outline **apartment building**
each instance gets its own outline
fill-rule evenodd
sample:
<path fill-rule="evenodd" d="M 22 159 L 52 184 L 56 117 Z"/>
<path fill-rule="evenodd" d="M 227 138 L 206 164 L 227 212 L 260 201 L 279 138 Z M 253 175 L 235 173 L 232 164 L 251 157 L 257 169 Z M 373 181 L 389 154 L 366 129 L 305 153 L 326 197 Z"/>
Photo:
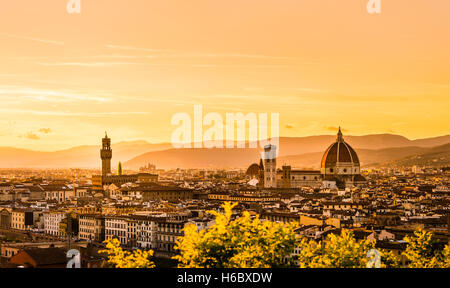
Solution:
<path fill-rule="evenodd" d="M 30 230 L 34 224 L 33 219 L 33 211 L 29 209 L 13 209 L 11 215 L 11 227 L 12 229 L 23 230 Z"/>
<path fill-rule="evenodd" d="M 157 222 L 158 227 L 156 249 L 161 253 L 165 255 L 173 255 L 177 252 L 174 248 L 176 242 L 178 238 L 184 235 L 183 229 L 188 222 L 186 219 L 172 218 L 166 218 L 164 219 L 158 219 Z"/>
<path fill-rule="evenodd" d="M 147 216 L 141 216 L 133 215 L 132 218 L 136 224 L 136 246 L 141 249 L 155 249 L 157 246 L 157 240 L 158 226 L 156 222 L 157 217 Z"/>
<path fill-rule="evenodd" d="M 0 209 L 0 228 L 7 229 L 11 228 L 11 220 L 12 216 L 11 209 L 9 208 L 2 208 L 4 209 Z"/>
<path fill-rule="evenodd" d="M 64 237 L 64 233 L 61 232 L 60 225 L 61 221 L 66 218 L 66 213 L 65 213 L 61 211 L 50 211 L 44 213 L 44 232 L 47 234 L 58 237 Z"/>
<path fill-rule="evenodd" d="M 105 217 L 101 215 L 89 214 L 80 215 L 79 222 L 79 236 L 78 234 L 79 239 L 84 240 L 99 242 L 103 242 L 105 239 Z"/>
<path fill-rule="evenodd" d="M 50 201 L 48 200 L 53 200 L 59 202 L 57 203 L 62 203 L 68 200 L 74 196 L 74 192 L 73 189 L 67 186 L 63 185 L 40 185 L 45 192 L 45 200 Z"/>
<path fill-rule="evenodd" d="M 119 240 L 121 245 L 125 245 L 124 246 L 128 244 L 128 226 L 127 221 L 129 220 L 125 217 L 113 216 L 106 216 L 105 219 L 105 239 L 108 240 L 114 238 L 118 239 Z"/>

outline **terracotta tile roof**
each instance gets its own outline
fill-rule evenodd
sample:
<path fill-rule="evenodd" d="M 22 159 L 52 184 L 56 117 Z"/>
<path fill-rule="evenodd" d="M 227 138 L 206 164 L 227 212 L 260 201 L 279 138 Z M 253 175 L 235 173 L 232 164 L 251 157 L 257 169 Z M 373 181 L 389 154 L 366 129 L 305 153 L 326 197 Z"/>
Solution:
<path fill-rule="evenodd" d="M 36 262 L 37 266 L 48 265 L 58 264 L 62 264 L 67 263 L 67 259 L 65 251 L 59 248 L 33 248 L 31 249 L 24 249 L 21 253 L 26 253 Z"/>

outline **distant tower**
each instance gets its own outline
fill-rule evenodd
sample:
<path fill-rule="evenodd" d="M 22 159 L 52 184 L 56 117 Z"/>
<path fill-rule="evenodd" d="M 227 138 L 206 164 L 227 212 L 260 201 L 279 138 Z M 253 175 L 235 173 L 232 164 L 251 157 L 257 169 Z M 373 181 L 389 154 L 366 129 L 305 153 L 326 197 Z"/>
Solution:
<path fill-rule="evenodd" d="M 108 138 L 106 131 L 105 133 L 105 138 L 102 139 L 102 149 L 100 150 L 100 154 L 102 161 L 102 176 L 106 176 L 111 173 L 111 161 L 112 155 L 111 142 L 110 138 Z"/>
<path fill-rule="evenodd" d="M 276 151 L 277 147 L 273 145 L 268 145 L 264 147 L 264 187 L 267 188 L 275 188 L 277 187 L 276 182 Z"/>
<path fill-rule="evenodd" d="M 123 171 L 121 162 L 119 162 L 118 167 L 118 172 L 116 173 L 120 176 L 123 175 Z"/>
<path fill-rule="evenodd" d="M 258 177 L 259 175 L 258 181 L 259 179 L 258 186 L 261 188 L 265 187 L 264 186 L 265 172 L 264 167 L 263 160 L 261 157 L 259 167 L 259 173 Z"/>
<path fill-rule="evenodd" d="M 291 166 L 283 165 L 282 168 L 283 177 L 282 180 L 282 188 L 291 188 L 291 173 L 292 169 Z"/>

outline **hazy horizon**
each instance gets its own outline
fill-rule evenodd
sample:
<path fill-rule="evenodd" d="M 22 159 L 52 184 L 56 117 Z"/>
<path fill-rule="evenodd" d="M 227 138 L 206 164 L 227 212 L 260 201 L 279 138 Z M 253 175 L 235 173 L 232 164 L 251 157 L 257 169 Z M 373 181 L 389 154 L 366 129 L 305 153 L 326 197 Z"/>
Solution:
<path fill-rule="evenodd" d="M 96 143 L 79 144 L 79 145 L 64 147 L 60 149 L 50 150 L 46 150 L 44 146 L 42 150 L 33 149 L 33 147 L 30 148 L 22 147 L 6 146 L 0 145 L 0 148 L 12 148 L 21 149 L 38 152 L 54 152 L 70 150 L 75 148 L 84 147 L 101 146 L 101 139 L 105 135 L 100 134 L 96 142 Z M 347 137 L 356 137 L 377 136 L 386 135 L 403 137 L 410 141 L 439 138 L 442 137 L 450 136 L 450 134 L 447 134 L 429 137 L 412 139 L 405 136 L 399 134 L 387 133 L 381 133 L 379 134 L 372 134 L 354 135 L 350 134 L 348 135 L 344 134 L 344 140 L 346 136 Z M 114 136 L 108 135 L 111 140 L 112 145 L 131 143 L 136 143 L 141 142 L 146 144 L 155 145 L 164 145 L 162 144 L 172 145 L 171 141 L 161 142 L 152 142 L 145 139 L 138 139 L 115 141 Z M 316 135 L 294 136 L 286 136 L 282 135 L 278 138 L 298 138 L 321 137 L 335 137 L 337 134 L 318 134 Z M 247 139 L 245 142 L 246 143 L 250 142 Z M 207 141 L 203 141 L 204 144 Z M 223 140 L 225 143 L 226 139 Z"/>

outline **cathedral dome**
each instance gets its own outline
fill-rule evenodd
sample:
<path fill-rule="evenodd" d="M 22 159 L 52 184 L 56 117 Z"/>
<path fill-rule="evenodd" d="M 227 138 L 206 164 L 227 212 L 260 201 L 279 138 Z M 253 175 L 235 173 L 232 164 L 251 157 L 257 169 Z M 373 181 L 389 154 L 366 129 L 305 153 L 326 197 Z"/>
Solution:
<path fill-rule="evenodd" d="M 341 165 L 350 166 L 360 166 L 359 158 L 358 158 L 357 154 L 351 146 L 344 141 L 340 128 L 336 142 L 331 145 L 325 152 L 322 159 L 321 165 L 322 169 L 333 168 Z"/>
<path fill-rule="evenodd" d="M 250 165 L 247 170 L 246 173 L 246 175 L 253 177 L 255 176 L 259 176 L 260 172 L 260 166 L 258 164 L 254 163 L 255 164 Z"/>

